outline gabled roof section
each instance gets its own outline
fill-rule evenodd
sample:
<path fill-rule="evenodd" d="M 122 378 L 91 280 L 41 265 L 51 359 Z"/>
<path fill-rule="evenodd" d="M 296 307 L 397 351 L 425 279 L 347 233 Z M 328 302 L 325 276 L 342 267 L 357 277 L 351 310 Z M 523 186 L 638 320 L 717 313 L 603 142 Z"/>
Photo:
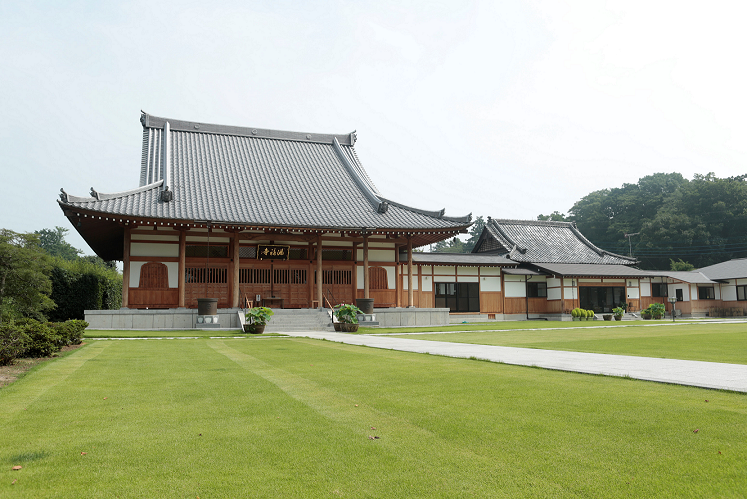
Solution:
<path fill-rule="evenodd" d="M 479 253 L 488 252 L 502 254 L 517 262 L 577 264 L 633 265 L 637 263 L 635 259 L 608 252 L 597 247 L 582 235 L 573 222 L 533 221 L 494 219 L 489 217 L 481 236 L 472 252 Z"/>
<path fill-rule="evenodd" d="M 143 130 L 142 158 L 139 188 L 114 194 L 80 197 L 61 194 L 61 204 L 66 208 L 77 208 L 119 217 L 141 217 L 154 219 L 195 220 L 258 226 L 338 229 L 369 229 L 461 231 L 470 225 L 471 217 L 445 217 L 443 210 L 432 212 L 412 208 L 383 198 L 367 174 L 354 151 L 356 133 L 328 134 L 293 132 L 209 124 L 162 118 L 143 113 L 141 119 Z"/>
<path fill-rule="evenodd" d="M 747 278 L 747 258 L 741 258 L 739 259 L 734 259 L 698 269 L 698 271 L 713 280 L 723 280 L 743 278 Z"/>

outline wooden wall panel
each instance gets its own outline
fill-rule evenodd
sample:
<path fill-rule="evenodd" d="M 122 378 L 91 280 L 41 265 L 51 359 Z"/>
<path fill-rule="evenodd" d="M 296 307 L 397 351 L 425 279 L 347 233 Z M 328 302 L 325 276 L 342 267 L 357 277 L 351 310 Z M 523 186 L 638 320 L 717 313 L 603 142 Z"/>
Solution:
<path fill-rule="evenodd" d="M 369 294 L 370 298 L 374 299 L 374 308 L 391 308 L 396 306 L 396 292 L 394 289 L 388 290 L 376 290 L 370 289 Z M 357 298 L 364 298 L 362 289 L 357 291 Z"/>
<path fill-rule="evenodd" d="M 503 307 L 502 292 L 480 292 L 480 312 L 484 314 L 487 313 L 503 313 Z"/>
<path fill-rule="evenodd" d="M 178 288 L 152 289 L 143 289 L 129 287 L 129 308 L 176 308 L 178 301 Z"/>
<path fill-rule="evenodd" d="M 544 298 L 528 298 L 529 314 L 562 313 L 562 307 L 561 300 L 553 300 L 549 301 Z M 526 313 L 526 304 L 527 302 L 525 298 L 505 298 L 504 303 L 504 314 L 519 314 Z"/>

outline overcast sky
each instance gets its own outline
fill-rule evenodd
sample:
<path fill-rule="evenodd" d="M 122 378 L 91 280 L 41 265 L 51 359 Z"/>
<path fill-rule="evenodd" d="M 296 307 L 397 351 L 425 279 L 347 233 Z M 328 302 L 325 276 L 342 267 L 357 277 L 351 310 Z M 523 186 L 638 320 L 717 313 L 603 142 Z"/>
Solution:
<path fill-rule="evenodd" d="M 59 188 L 84 197 L 92 186 L 104 194 L 138 187 L 142 136 L 140 109 L 157 116 L 220 124 L 322 133 L 358 132 L 356 151 L 371 177 L 384 196 L 423 209 L 446 209 L 447 215 L 473 214 L 503 218 L 529 219 L 557 210 L 565 213 L 577 200 L 592 191 L 634 182 L 654 172 L 709 173 L 722 177 L 747 173 L 747 99 L 745 2 L 565 1 L 279 1 L 0 1 L 0 186 L 0 226 L 25 233 L 58 225 L 71 229 L 70 243 L 92 254 L 57 207 Z"/>

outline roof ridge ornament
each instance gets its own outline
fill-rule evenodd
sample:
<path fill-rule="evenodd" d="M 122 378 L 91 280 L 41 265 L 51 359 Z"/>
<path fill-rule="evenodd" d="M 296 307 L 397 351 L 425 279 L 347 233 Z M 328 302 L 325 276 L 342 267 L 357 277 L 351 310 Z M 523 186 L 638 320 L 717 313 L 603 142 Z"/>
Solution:
<path fill-rule="evenodd" d="M 90 189 L 90 195 L 97 200 L 100 200 L 99 194 L 92 186 Z"/>
<path fill-rule="evenodd" d="M 336 137 L 333 140 L 333 146 L 340 160 L 357 186 L 378 213 L 386 213 L 388 206 L 382 206 L 387 203 L 381 200 L 365 182 L 357 170 L 344 153 Z"/>
<path fill-rule="evenodd" d="M 67 203 L 68 203 L 68 195 L 64 189 L 65 188 L 60 188 L 60 192 L 59 196 L 62 202 Z"/>

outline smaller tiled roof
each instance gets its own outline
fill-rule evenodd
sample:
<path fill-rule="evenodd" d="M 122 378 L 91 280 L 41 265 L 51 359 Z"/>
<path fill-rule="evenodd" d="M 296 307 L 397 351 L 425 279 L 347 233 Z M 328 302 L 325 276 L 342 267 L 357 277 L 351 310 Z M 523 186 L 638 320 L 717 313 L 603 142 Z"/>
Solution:
<path fill-rule="evenodd" d="M 711 279 L 699 271 L 660 271 L 660 273 L 665 275 L 668 277 L 692 284 L 714 284 L 715 282 Z"/>
<path fill-rule="evenodd" d="M 413 262 L 420 264 L 445 264 L 450 265 L 479 266 L 500 265 L 498 266 L 513 265 L 517 263 L 501 255 L 484 255 L 468 253 L 427 253 L 413 252 Z"/>
<path fill-rule="evenodd" d="M 576 264 L 554 263 L 534 263 L 535 266 L 540 268 L 553 275 L 566 276 L 612 277 L 630 278 L 640 278 L 667 275 L 662 273 L 642 270 L 623 265 L 607 264 Z"/>
<path fill-rule="evenodd" d="M 739 259 L 734 259 L 698 269 L 704 275 L 713 280 L 722 280 L 743 278 L 747 278 L 747 258 L 741 258 Z"/>
<path fill-rule="evenodd" d="M 632 265 L 638 262 L 634 259 L 600 249 L 583 236 L 573 222 L 535 221 L 495 219 L 489 217 L 482 234 L 473 251 L 477 253 L 484 252 L 505 253 L 508 258 L 517 262 L 538 263 L 624 265 Z"/>

